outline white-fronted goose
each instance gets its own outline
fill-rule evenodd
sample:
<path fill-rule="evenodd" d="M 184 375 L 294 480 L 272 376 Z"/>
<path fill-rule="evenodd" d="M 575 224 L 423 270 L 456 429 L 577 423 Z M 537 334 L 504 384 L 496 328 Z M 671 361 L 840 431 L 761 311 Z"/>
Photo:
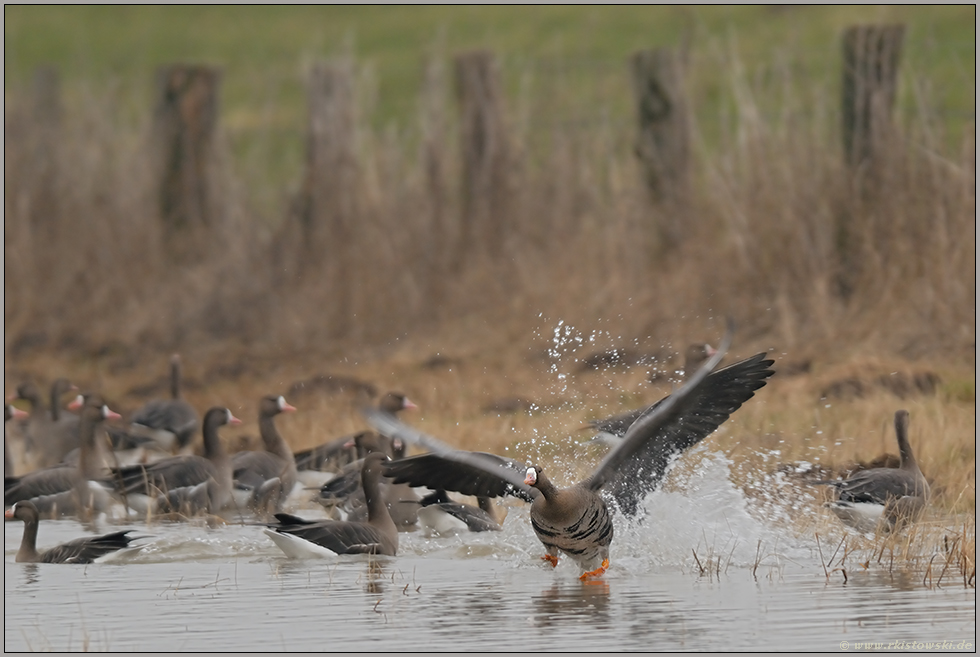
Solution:
<path fill-rule="evenodd" d="M 199 512 L 216 513 L 232 504 L 232 467 L 218 434 L 219 428 L 226 425 L 240 425 L 241 421 L 225 407 L 213 407 L 206 412 L 202 425 L 204 456 L 190 455 L 178 455 L 147 464 L 138 464 L 115 469 L 105 483 L 111 485 L 127 506 L 142 513 L 163 512 L 178 512 L 184 515 L 193 515 Z"/>
<path fill-rule="evenodd" d="M 118 419 L 120 415 L 109 409 L 99 394 L 84 395 L 79 422 L 80 457 L 78 465 L 59 465 L 28 473 L 22 476 L 5 479 L 5 507 L 20 501 L 30 501 L 44 517 L 56 517 L 66 515 L 85 515 L 94 510 L 102 510 L 112 502 L 108 492 L 98 481 L 102 478 L 100 448 L 97 434 L 103 421 L 107 419 Z"/>
<path fill-rule="evenodd" d="M 60 463 L 67 454 L 78 446 L 78 416 L 62 413 L 61 400 L 64 394 L 77 388 L 65 378 L 59 378 L 52 383 L 50 394 L 50 409 L 45 403 L 38 387 L 31 381 L 23 382 L 11 398 L 27 400 L 32 406 L 25 432 L 25 449 L 35 469 L 48 467 Z"/>
<path fill-rule="evenodd" d="M 274 419 L 279 413 L 296 411 L 295 407 L 287 403 L 283 396 L 270 395 L 261 398 L 259 408 L 259 428 L 264 450 L 239 452 L 233 455 L 231 461 L 235 488 L 236 502 L 240 508 L 247 508 L 260 513 L 266 513 L 270 509 L 279 510 L 297 483 L 297 471 L 292 452 L 276 427 Z"/>
<path fill-rule="evenodd" d="M 381 453 L 373 453 L 364 458 L 361 475 L 368 511 L 367 522 L 359 522 L 328 520 L 307 520 L 285 513 L 275 513 L 277 524 L 270 524 L 264 531 L 289 557 L 300 558 L 317 555 L 344 554 L 371 554 L 395 556 L 398 549 L 398 530 L 390 516 L 379 489 L 382 465 L 389 458 Z"/>
<path fill-rule="evenodd" d="M 170 363 L 170 399 L 157 399 L 149 401 L 134 413 L 130 419 L 130 433 L 155 440 L 163 449 L 173 452 L 181 449 L 189 445 L 198 429 L 198 414 L 190 404 L 181 397 L 181 360 L 178 354 L 173 354 Z"/>
<path fill-rule="evenodd" d="M 363 458 L 363 454 L 357 455 L 354 449 L 353 440 L 355 436 L 345 436 L 309 449 L 294 452 L 294 458 L 299 471 L 305 470 L 335 472 L 358 459 Z M 404 410 L 419 408 L 406 396 L 401 393 L 392 391 L 383 396 L 379 401 L 378 406 L 381 410 L 395 415 Z"/>
<path fill-rule="evenodd" d="M 5 440 L 4 445 L 5 450 L 4 455 L 4 470 L 5 478 L 13 476 L 15 472 L 13 458 L 9 448 L 7 430 L 7 422 L 14 420 L 19 421 L 26 420 L 30 415 L 26 412 L 18 409 L 10 404 L 5 404 L 4 419 Z"/>
<path fill-rule="evenodd" d="M 364 458 L 371 453 L 381 453 L 390 459 L 403 456 L 404 445 L 388 437 L 366 430 L 355 436 L 353 441 L 359 459 L 343 468 L 341 472 L 321 486 L 315 501 L 330 510 L 338 509 L 343 512 L 344 519 L 354 521 L 366 521 L 368 510 L 365 493 L 363 489 L 361 472 Z M 415 531 L 418 523 L 419 497 L 412 488 L 404 484 L 396 484 L 384 479 L 379 484 L 380 493 L 394 522 L 400 531 Z"/>
<path fill-rule="evenodd" d="M 858 471 L 845 480 L 823 481 L 813 483 L 833 486 L 837 492 L 837 499 L 826 504 L 844 523 L 863 532 L 873 532 L 879 529 L 894 531 L 919 517 L 930 497 L 930 485 L 920 470 L 908 439 L 909 415 L 908 410 L 899 410 L 895 413 L 894 422 L 900 457 L 900 466 L 896 468 L 874 468 Z"/>
<path fill-rule="evenodd" d="M 492 513 L 492 502 L 486 497 L 480 497 L 480 506 L 474 506 L 453 501 L 444 489 L 438 489 L 420 499 L 418 514 L 420 523 L 428 535 L 446 536 L 468 532 L 498 531 L 502 528 Z"/>
<path fill-rule="evenodd" d="M 39 512 L 30 501 L 20 501 L 5 511 L 5 519 L 18 519 L 26 523 L 20 547 L 15 557 L 15 561 L 21 563 L 57 563 L 88 564 L 115 552 L 129 547 L 131 541 L 137 538 L 128 536 L 132 530 L 119 531 L 99 536 L 78 538 L 39 552 L 36 547 L 36 542 L 39 524 Z"/>
<path fill-rule="evenodd" d="M 70 392 L 76 391 L 79 389 L 66 378 L 62 377 L 57 379 L 52 383 L 50 393 L 50 416 L 53 421 L 57 422 L 64 418 L 69 418 L 69 421 L 73 421 L 77 422 L 77 416 L 65 413 L 62 405 L 64 395 Z"/>
<path fill-rule="evenodd" d="M 630 426 L 621 442 L 610 451 L 588 479 L 567 488 L 558 489 L 544 475 L 541 466 L 529 468 L 513 460 L 498 456 L 447 449 L 442 442 L 416 431 L 393 418 L 368 409 L 364 413 L 376 430 L 437 451 L 385 464 L 385 474 L 395 481 L 455 491 L 468 495 L 496 497 L 507 493 L 532 502 L 530 513 L 532 526 L 546 549 L 545 559 L 556 565 L 560 551 L 568 555 L 584 570 L 583 579 L 602 574 L 608 566 L 609 546 L 613 537 L 611 514 L 601 493 L 630 518 L 639 514 L 641 500 L 658 486 L 674 457 L 706 438 L 759 389 L 773 373 L 771 360 L 764 360 L 762 354 L 712 373 L 730 346 L 733 329 L 730 323 L 720 349 L 696 371 L 676 391 L 648 409 Z"/>

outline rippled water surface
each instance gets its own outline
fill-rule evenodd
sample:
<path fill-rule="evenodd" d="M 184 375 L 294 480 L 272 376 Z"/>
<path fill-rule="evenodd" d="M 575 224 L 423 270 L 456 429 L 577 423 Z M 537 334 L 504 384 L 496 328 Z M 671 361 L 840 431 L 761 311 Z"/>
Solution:
<path fill-rule="evenodd" d="M 143 550 L 108 563 L 80 566 L 13 563 L 24 525 L 5 522 L 5 650 L 282 651 L 404 650 L 451 651 L 839 650 L 844 641 L 852 652 L 868 641 L 908 648 L 910 642 L 948 642 L 947 648 L 976 646 L 975 591 L 952 578 L 941 587 L 923 587 L 921 577 L 883 570 L 851 571 L 846 585 L 839 574 L 826 578 L 814 546 L 746 513 L 747 502 L 727 481 L 725 469 L 710 464 L 697 485 L 682 492 L 657 492 L 648 502 L 650 518 L 637 528 L 618 524 L 612 551 L 612 568 L 600 582 L 582 583 L 573 564 L 564 559 L 556 570 L 539 560 L 542 551 L 529 526 L 526 507 L 510 507 L 503 532 L 430 539 L 419 532 L 401 535 L 400 554 L 394 558 L 347 557 L 288 560 L 257 526 L 237 522 L 211 528 L 201 524 L 123 524 L 146 536 Z M 92 532 L 74 520 L 42 521 L 38 542 L 43 547 Z M 698 574 L 691 548 L 718 564 L 712 576 Z M 118 526 L 103 520 L 94 529 L 100 533 Z"/>

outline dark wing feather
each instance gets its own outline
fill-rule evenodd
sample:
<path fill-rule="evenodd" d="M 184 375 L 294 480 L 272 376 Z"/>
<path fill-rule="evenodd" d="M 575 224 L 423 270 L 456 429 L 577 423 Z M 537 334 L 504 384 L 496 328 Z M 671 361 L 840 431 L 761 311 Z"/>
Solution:
<path fill-rule="evenodd" d="M 119 492 L 127 495 L 134 494 L 154 495 L 158 493 L 201 484 L 217 474 L 213 463 L 207 459 L 196 455 L 185 455 L 164 459 L 147 465 L 137 464 L 114 469 L 111 477 L 105 480 Z"/>
<path fill-rule="evenodd" d="M 86 537 L 72 540 L 39 553 L 41 563 L 64 563 L 85 564 L 92 563 L 95 559 L 115 551 L 128 547 L 133 538 L 127 535 L 133 530 L 127 530 L 94 537 Z"/>
<path fill-rule="evenodd" d="M 339 554 L 377 553 L 383 544 L 383 535 L 377 528 L 366 523 L 362 523 L 328 520 L 310 521 L 285 513 L 274 514 L 279 524 L 271 524 L 267 526 L 278 532 L 293 535 L 331 550 Z"/>
<path fill-rule="evenodd" d="M 351 463 L 345 470 L 322 485 L 319 491 L 318 498 L 324 502 L 339 502 L 344 500 L 356 492 L 361 489 L 361 467 L 363 459 Z"/>
<path fill-rule="evenodd" d="M 514 460 L 487 453 L 457 450 L 440 440 L 406 425 L 393 415 L 375 408 L 368 407 L 360 409 L 368 423 L 380 434 L 428 449 L 431 453 L 384 463 L 385 476 L 392 478 L 395 483 L 406 483 L 414 487 L 423 486 L 448 490 L 468 495 L 491 497 L 511 495 L 530 502 L 539 495 L 538 491 L 524 484 L 526 465 Z"/>
<path fill-rule="evenodd" d="M 453 450 L 439 454 L 424 454 L 384 463 L 382 472 L 396 483 L 407 483 L 412 487 L 424 486 L 435 489 L 442 489 L 478 497 L 495 497 L 510 495 L 529 502 L 541 493 L 523 483 L 527 466 L 517 461 L 488 453 Z"/>
<path fill-rule="evenodd" d="M 674 458 L 707 437 L 760 388 L 774 372 L 769 368 L 774 362 L 761 353 L 712 373 L 711 369 L 716 366 L 730 346 L 733 329 L 730 323 L 724 339 L 716 354 L 707 361 L 676 391 L 650 407 L 631 425 L 623 439 L 606 457 L 588 482 L 592 490 L 603 488 L 616 502 L 624 513 L 630 516 L 636 515 L 641 500 L 659 485 Z"/>
<path fill-rule="evenodd" d="M 231 459 L 231 464 L 233 472 L 233 478 L 237 486 L 252 489 L 257 488 L 267 480 L 282 476 L 286 470 L 286 466 L 278 456 L 264 451 L 247 451 L 234 454 Z"/>
<path fill-rule="evenodd" d="M 839 490 L 839 500 L 860 503 L 886 504 L 889 500 L 901 498 L 907 495 L 914 496 L 922 493 L 916 487 L 916 478 L 912 473 L 896 468 L 875 468 L 856 472 L 849 479 L 837 482 L 828 482 Z"/>
<path fill-rule="evenodd" d="M 32 499 L 37 497 L 53 495 L 72 490 L 78 475 L 78 470 L 74 467 L 57 466 L 29 473 L 17 478 L 5 478 L 5 485 L 4 500 L 5 506 L 10 506 L 19 501 Z"/>
<path fill-rule="evenodd" d="M 152 429 L 169 431 L 178 437 L 179 444 L 183 446 L 189 443 L 198 427 L 198 416 L 193 407 L 187 402 L 181 399 L 174 400 L 152 400 L 136 411 L 131 419 L 131 423 Z"/>
<path fill-rule="evenodd" d="M 454 502 L 445 498 L 445 491 L 437 491 L 419 500 L 423 507 L 432 506 L 465 523 L 470 531 L 476 532 L 501 530 L 500 524 L 488 513 L 481 508 Z"/>

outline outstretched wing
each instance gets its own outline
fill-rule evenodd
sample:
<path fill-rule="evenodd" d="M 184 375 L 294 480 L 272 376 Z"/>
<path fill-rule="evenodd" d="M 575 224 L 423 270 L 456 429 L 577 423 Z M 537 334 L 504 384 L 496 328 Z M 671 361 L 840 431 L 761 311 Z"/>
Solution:
<path fill-rule="evenodd" d="M 451 450 L 440 454 L 430 453 L 384 463 L 384 474 L 396 483 L 406 483 L 413 487 L 424 486 L 434 489 L 442 489 L 478 497 L 496 497 L 508 495 L 530 502 L 541 493 L 523 483 L 527 466 L 517 461 L 488 453 Z"/>
<path fill-rule="evenodd" d="M 594 490 L 602 489 L 616 501 L 621 511 L 630 517 L 636 515 L 643 498 L 658 487 L 672 461 L 679 455 L 711 434 L 760 388 L 774 372 L 769 368 L 774 363 L 761 353 L 717 371 L 711 371 L 724 356 L 731 344 L 733 326 L 731 320 L 719 350 L 707 361 L 676 391 L 650 407 L 630 426 L 622 440 L 605 458 L 587 484 Z"/>
<path fill-rule="evenodd" d="M 435 489 L 439 488 L 467 495 L 490 497 L 511 495 L 530 502 L 540 493 L 523 483 L 527 466 L 515 460 L 487 453 L 457 450 L 440 440 L 406 425 L 393 415 L 375 408 L 365 407 L 361 412 L 372 427 L 383 435 L 428 449 L 430 453 L 383 463 L 383 473 L 397 483 L 407 483 L 412 487 L 424 486 Z"/>

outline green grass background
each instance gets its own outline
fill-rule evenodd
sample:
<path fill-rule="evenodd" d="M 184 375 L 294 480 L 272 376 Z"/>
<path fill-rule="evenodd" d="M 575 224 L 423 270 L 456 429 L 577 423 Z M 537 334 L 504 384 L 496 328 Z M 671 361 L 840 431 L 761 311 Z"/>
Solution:
<path fill-rule="evenodd" d="M 531 153 L 560 120 L 576 126 L 614 123 L 629 128 L 634 121 L 627 58 L 638 49 L 689 44 L 691 99 L 706 149 L 718 143 L 724 121 L 734 113 L 732 63 L 738 61 L 761 109 L 773 115 L 785 105 L 789 76 L 804 109 L 822 104 L 836 112 L 839 94 L 841 34 L 850 24 L 903 21 L 906 25 L 898 115 L 922 112 L 922 91 L 928 98 L 930 112 L 942 122 L 949 145 L 956 145 L 975 120 L 975 5 L 813 6 L 791 5 L 717 6 L 189 6 L 5 6 L 5 92 L 25 87 L 38 65 L 54 65 L 60 72 L 66 106 L 95 94 L 112 94 L 121 114 L 137 124 L 147 121 L 151 111 L 153 71 L 160 65 L 181 61 L 210 63 L 222 67 L 221 124 L 243 177 L 263 183 L 252 190 L 252 206 L 269 217 L 281 213 L 281 193 L 301 179 L 306 121 L 304 78 L 311 63 L 347 53 L 358 65 L 359 118 L 376 130 L 391 130 L 410 145 L 419 133 L 419 103 L 425 58 L 438 57 L 446 64 L 447 84 L 451 89 L 451 56 L 470 48 L 491 48 L 499 57 L 511 115 L 522 122 Z"/>
<path fill-rule="evenodd" d="M 677 45 L 689 33 L 695 59 L 711 59 L 712 52 L 725 51 L 734 43 L 750 71 L 790 53 L 808 75 L 837 80 L 840 32 L 851 24 L 871 22 L 904 22 L 908 27 L 903 58 L 909 72 L 931 79 L 946 111 L 971 112 L 975 104 L 975 5 L 898 6 L 496 6 L 9 6 L 5 7 L 5 88 L 25 79 L 41 63 L 55 64 L 67 80 L 112 80 L 145 88 L 154 67 L 174 61 L 204 61 L 222 66 L 226 119 L 231 128 L 245 128 L 254 123 L 257 100 L 273 99 L 283 120 L 299 120 L 303 115 L 302 88 L 304 63 L 348 52 L 373 71 L 377 81 L 376 121 L 405 120 L 414 115 L 424 53 L 440 47 L 444 54 L 475 47 L 490 47 L 502 57 L 509 86 L 519 85 L 516 74 L 542 60 L 565 60 L 569 69 L 584 68 L 626 80 L 626 59 L 635 49 Z"/>

